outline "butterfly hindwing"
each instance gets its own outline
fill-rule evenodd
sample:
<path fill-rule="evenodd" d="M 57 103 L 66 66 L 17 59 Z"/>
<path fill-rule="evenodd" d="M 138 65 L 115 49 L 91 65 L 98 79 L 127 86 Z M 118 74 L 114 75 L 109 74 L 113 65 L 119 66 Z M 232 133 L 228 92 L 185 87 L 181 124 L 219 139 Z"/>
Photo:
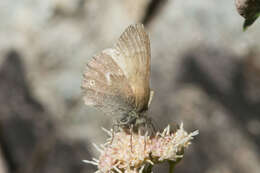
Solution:
<path fill-rule="evenodd" d="M 99 54 L 93 57 L 87 65 L 82 84 L 82 88 L 84 93 L 84 98 L 85 104 L 94 106 L 101 109 L 106 113 L 126 113 L 134 109 L 137 112 L 141 112 L 147 109 L 150 95 L 150 89 L 149 85 L 150 79 L 150 44 L 148 35 L 145 33 L 143 25 L 137 24 L 128 27 L 120 37 L 114 48 L 104 50 Z"/>

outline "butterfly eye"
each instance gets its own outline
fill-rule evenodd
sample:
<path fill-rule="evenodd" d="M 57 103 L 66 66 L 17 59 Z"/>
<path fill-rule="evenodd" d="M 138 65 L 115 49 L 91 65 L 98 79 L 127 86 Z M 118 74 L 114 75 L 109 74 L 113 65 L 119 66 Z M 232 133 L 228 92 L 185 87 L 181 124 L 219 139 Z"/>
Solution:
<path fill-rule="evenodd" d="M 124 115 L 120 120 L 121 123 L 126 124 L 129 122 L 130 117 L 126 114 L 124 114 Z"/>

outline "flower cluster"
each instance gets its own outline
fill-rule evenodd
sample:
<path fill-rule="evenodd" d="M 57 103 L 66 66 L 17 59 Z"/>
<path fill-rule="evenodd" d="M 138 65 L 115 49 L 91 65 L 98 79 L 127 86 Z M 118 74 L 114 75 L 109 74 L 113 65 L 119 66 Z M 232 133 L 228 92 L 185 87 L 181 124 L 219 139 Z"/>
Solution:
<path fill-rule="evenodd" d="M 183 153 L 184 149 L 188 147 L 191 143 L 193 136 L 197 135 L 199 131 L 195 131 L 191 133 L 187 133 L 183 128 L 183 124 L 182 123 L 177 131 L 173 132 L 170 131 L 170 126 L 168 126 L 164 129 L 162 133 L 158 132 L 153 136 L 148 136 L 147 133 L 143 135 L 134 133 L 128 133 L 122 130 L 118 132 L 116 132 L 105 130 L 109 135 L 109 138 L 105 144 L 99 147 L 94 145 L 101 154 L 98 161 L 96 158 L 91 161 L 83 160 L 84 162 L 93 164 L 98 166 L 98 171 L 95 173 L 112 173 L 116 172 L 121 173 L 123 172 L 128 173 L 142 173 L 147 165 L 153 165 L 165 161 L 175 161 L 178 159 L 183 157 Z"/>

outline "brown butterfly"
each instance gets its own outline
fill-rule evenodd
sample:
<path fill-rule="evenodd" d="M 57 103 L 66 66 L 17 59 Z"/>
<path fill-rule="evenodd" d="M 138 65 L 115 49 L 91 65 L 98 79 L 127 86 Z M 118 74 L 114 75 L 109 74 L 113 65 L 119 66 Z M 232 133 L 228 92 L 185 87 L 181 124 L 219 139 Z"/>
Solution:
<path fill-rule="evenodd" d="M 146 115 L 149 105 L 152 99 L 153 93 L 150 89 L 150 61 L 151 57 L 149 35 L 146 33 L 142 24 L 136 24 L 134 25 L 130 25 L 122 34 L 116 44 L 113 48 L 106 49 L 92 58 L 86 67 L 86 69 L 83 75 L 82 88 L 84 96 L 84 101 L 86 105 L 90 105 L 100 109 L 107 114 L 117 114 L 121 116 L 117 121 L 116 125 L 126 128 L 134 127 L 137 130 L 141 126 L 146 126 L 152 121 Z"/>

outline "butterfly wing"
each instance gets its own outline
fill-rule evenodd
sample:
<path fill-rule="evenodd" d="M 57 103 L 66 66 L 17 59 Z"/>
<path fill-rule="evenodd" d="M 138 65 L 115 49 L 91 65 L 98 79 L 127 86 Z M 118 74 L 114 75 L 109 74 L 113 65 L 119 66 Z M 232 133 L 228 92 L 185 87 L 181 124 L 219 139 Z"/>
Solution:
<path fill-rule="evenodd" d="M 147 109 L 150 95 L 149 81 L 150 77 L 150 47 L 148 35 L 144 31 L 143 25 L 130 25 L 121 36 L 114 49 L 106 49 L 99 54 L 93 57 L 91 61 L 87 65 L 82 84 L 82 88 L 84 93 L 84 100 L 86 105 L 91 105 L 101 109 L 106 113 L 126 113 L 132 110 L 139 112 Z"/>
<path fill-rule="evenodd" d="M 106 113 L 118 113 L 127 112 L 134 109 L 133 104 L 134 106 L 134 100 L 133 93 L 128 83 L 127 79 L 122 70 L 113 59 L 112 56 L 116 56 L 117 52 L 113 49 L 106 49 L 99 54 L 93 57 L 87 65 L 85 73 L 83 75 L 82 90 L 83 88 L 84 100 L 85 104 L 88 105 L 94 106 L 100 109 Z"/>
<path fill-rule="evenodd" d="M 116 44 L 115 48 L 121 55 L 113 58 L 117 63 L 124 71 L 130 85 L 135 98 L 135 107 L 138 112 L 142 111 L 147 109 L 150 96 L 150 61 L 151 57 L 150 48 L 150 42 L 148 34 L 146 33 L 142 24 L 138 24 L 134 25 L 130 25 L 120 37 Z"/>

